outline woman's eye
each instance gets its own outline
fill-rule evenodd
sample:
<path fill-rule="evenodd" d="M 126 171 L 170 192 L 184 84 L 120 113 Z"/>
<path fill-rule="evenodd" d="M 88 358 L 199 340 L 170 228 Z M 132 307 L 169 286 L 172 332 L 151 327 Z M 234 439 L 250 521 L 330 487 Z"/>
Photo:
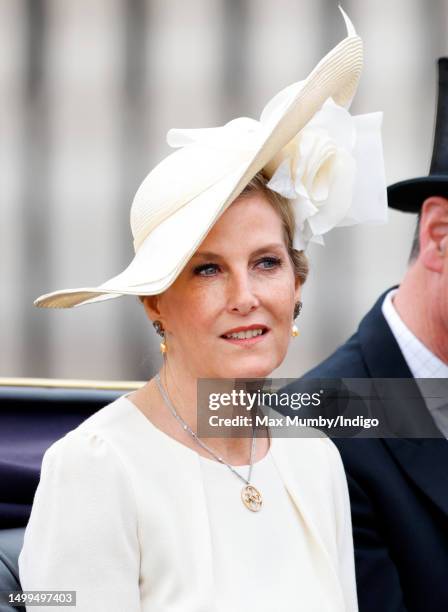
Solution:
<path fill-rule="evenodd" d="M 214 264 L 203 264 L 199 266 L 198 266 L 194 269 L 194 273 L 197 275 L 204 276 L 212 276 L 219 270 L 218 265 Z"/>
<path fill-rule="evenodd" d="M 267 269 L 265 270 L 272 269 L 278 267 L 281 263 L 280 259 L 276 257 L 265 257 L 263 258 L 257 262 L 257 266 L 259 266 L 263 269 Z"/>
<path fill-rule="evenodd" d="M 210 263 L 207 263 L 196 266 L 193 271 L 195 275 L 204 277 L 215 276 L 220 270 L 219 264 Z M 274 269 L 280 266 L 282 262 L 280 258 L 276 257 L 268 256 L 270 257 L 264 257 L 256 262 L 255 266 L 264 270 L 269 270 Z"/>

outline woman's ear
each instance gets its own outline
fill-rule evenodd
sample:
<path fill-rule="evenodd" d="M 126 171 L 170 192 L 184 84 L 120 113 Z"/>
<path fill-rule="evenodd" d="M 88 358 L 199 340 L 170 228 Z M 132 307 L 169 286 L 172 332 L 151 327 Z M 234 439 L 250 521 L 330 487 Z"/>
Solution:
<path fill-rule="evenodd" d="M 161 316 L 159 308 L 159 304 L 158 295 L 152 295 L 148 296 L 143 296 L 142 301 L 147 317 L 153 322 L 156 320 L 161 320 Z"/>
<path fill-rule="evenodd" d="M 422 209 L 420 225 L 420 259 L 425 268 L 434 272 L 439 273 L 443 272 L 448 242 L 448 199 L 436 195 L 425 200 Z"/>

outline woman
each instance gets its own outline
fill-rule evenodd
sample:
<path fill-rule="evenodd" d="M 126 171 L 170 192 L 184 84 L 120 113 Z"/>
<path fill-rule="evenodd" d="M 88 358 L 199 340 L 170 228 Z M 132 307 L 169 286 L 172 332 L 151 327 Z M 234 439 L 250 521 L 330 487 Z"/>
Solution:
<path fill-rule="evenodd" d="M 98 287 L 54 292 L 36 300 L 37 305 L 68 307 L 126 295 L 138 295 L 161 340 L 164 363 L 159 374 L 142 388 L 106 406 L 47 450 L 19 562 L 22 589 L 76 590 L 77 610 L 205 612 L 228 610 L 351 610 L 357 610 L 349 504 L 344 473 L 337 451 L 329 440 L 230 437 L 202 439 L 197 436 L 196 391 L 198 378 L 266 377 L 282 363 L 300 306 L 300 291 L 308 270 L 302 246 L 335 226 L 369 218 L 382 197 L 372 199 L 370 185 L 356 186 L 354 167 L 361 173 L 363 139 L 368 134 L 369 173 L 381 166 L 377 118 L 351 118 L 346 109 L 355 91 L 360 70 L 361 42 L 348 21 L 348 37 L 324 58 L 306 80 L 281 91 L 265 108 L 259 122 L 242 117 L 218 129 L 170 131 L 169 143 L 179 148 L 148 175 L 137 193 L 130 213 L 136 256 L 124 272 Z"/>

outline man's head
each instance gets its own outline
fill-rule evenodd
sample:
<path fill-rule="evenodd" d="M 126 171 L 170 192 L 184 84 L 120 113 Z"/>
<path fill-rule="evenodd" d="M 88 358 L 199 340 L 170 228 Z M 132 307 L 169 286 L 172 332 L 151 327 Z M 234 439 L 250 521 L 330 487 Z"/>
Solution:
<path fill-rule="evenodd" d="M 400 316 L 410 329 L 431 351 L 448 364 L 448 198 L 436 194 L 446 194 L 448 187 L 448 57 L 443 57 L 438 59 L 438 94 L 434 144 L 429 175 L 416 177 L 395 183 L 388 187 L 388 201 L 389 207 L 406 212 L 418 213 L 417 225 L 409 259 L 409 267 L 394 299 L 394 304 Z"/>
<path fill-rule="evenodd" d="M 440 196 L 431 196 L 424 201 L 419 215 L 410 258 L 410 264 L 394 302 L 400 315 L 417 337 L 444 362 L 448 363 L 448 199 Z"/>

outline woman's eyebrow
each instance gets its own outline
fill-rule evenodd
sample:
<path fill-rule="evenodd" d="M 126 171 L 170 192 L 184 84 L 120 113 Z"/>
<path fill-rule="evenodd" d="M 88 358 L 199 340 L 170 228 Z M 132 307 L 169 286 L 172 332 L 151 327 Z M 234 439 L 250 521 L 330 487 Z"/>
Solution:
<path fill-rule="evenodd" d="M 251 256 L 255 256 L 263 252 L 270 251 L 268 250 L 284 249 L 285 245 L 282 243 L 272 243 L 263 246 L 257 249 L 251 253 Z M 219 260 L 226 259 L 221 255 L 208 251 L 198 251 L 194 253 L 193 257 L 198 257 L 204 259 L 212 259 Z"/>

